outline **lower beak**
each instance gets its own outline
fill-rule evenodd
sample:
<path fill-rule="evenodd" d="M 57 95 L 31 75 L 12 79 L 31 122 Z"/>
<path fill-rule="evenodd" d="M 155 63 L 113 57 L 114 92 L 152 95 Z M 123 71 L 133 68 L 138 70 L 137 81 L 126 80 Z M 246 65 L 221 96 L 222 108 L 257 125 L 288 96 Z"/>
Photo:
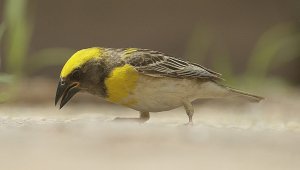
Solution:
<path fill-rule="evenodd" d="M 60 109 L 77 93 L 80 91 L 79 87 L 79 83 L 76 83 L 70 84 L 64 81 L 60 80 L 58 84 L 58 85 L 56 93 L 55 101 L 55 105 L 57 104 L 60 98 L 62 98 L 61 101 L 60 105 Z"/>

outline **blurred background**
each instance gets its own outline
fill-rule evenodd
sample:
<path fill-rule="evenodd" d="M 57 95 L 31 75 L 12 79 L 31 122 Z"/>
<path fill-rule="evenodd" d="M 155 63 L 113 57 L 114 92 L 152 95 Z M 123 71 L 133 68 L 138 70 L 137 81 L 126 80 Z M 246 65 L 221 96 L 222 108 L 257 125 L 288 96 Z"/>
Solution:
<path fill-rule="evenodd" d="M 12 161 L 17 156 L 23 165 L 37 158 L 41 163 L 27 165 L 33 169 L 38 169 L 46 165 L 51 169 L 51 160 L 57 157 L 72 164 L 61 162 L 55 169 L 71 168 L 76 169 L 87 166 L 98 167 L 98 162 L 104 162 L 103 166 L 110 170 L 109 164 L 114 164 L 113 158 L 122 163 L 114 165 L 116 169 L 143 169 L 144 165 L 149 169 L 177 169 L 201 167 L 198 163 L 202 161 L 207 169 L 218 169 L 226 167 L 230 169 L 298 169 L 300 156 L 299 139 L 300 121 L 299 111 L 300 89 L 300 0 L 294 0 L 218 0 L 170 0 L 166 1 L 156 0 L 75 0 L 71 1 L 51 0 L 0 0 L 0 129 L 6 129 L 4 134 L 0 135 L 1 144 L 5 149 L 5 158 Z M 150 124 L 143 126 L 116 126 L 107 122 L 117 115 L 138 116 L 134 111 L 110 104 L 98 98 L 82 94 L 77 96 L 63 109 L 59 111 L 53 105 L 56 85 L 62 66 L 75 51 L 93 46 L 119 48 L 132 47 L 145 48 L 161 51 L 169 55 L 201 64 L 223 74 L 228 85 L 267 97 L 264 102 L 255 106 L 238 106 L 226 103 L 199 105 L 196 110 L 199 114 L 195 116 L 196 126 L 192 131 L 186 130 L 178 132 L 172 126 L 184 123 L 186 119 L 182 109 L 171 111 L 166 114 L 155 114 Z M 5 160 L 1 165 L 6 168 L 18 169 L 18 165 Z M 181 163 L 173 163 L 182 153 L 190 155 Z M 138 154 L 133 157 L 122 157 L 129 153 Z M 149 155 L 143 152 L 139 148 L 151 151 Z M 220 162 L 220 168 L 216 165 L 212 166 L 213 162 Z M 101 152 L 109 156 L 102 159 Z M 20 140 L 25 141 L 20 143 L 11 142 Z M 152 165 L 151 160 L 157 164 Z M 16 148 L 12 150 L 6 148 Z"/>
<path fill-rule="evenodd" d="M 173 56 L 199 63 L 222 73 L 229 84 L 256 91 L 258 87 L 283 85 L 295 87 L 300 86 L 300 11 L 300 2 L 296 0 L 278 1 L 271 0 L 255 1 L 239 1 L 235 0 L 221 1 L 197 0 L 179 1 L 145 1 L 89 0 L 85 2 L 78 0 L 71 1 L 43 0 L 39 1 L 33 0 L 1 0 L 0 5 L 0 22 L 1 72 L 0 79 L 2 88 L 16 88 L 22 81 L 39 77 L 51 80 L 57 80 L 61 69 L 66 60 L 71 56 L 73 52 L 80 49 L 94 46 L 119 48 L 126 47 L 135 47 L 152 49 L 161 51 Z M 2 100 L 13 99 L 7 90 L 1 92 Z"/>

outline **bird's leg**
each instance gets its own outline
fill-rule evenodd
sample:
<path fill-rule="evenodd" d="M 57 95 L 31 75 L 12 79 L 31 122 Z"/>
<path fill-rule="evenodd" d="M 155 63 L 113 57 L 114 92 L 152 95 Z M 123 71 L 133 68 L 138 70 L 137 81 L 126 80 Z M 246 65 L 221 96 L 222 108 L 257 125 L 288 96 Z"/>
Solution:
<path fill-rule="evenodd" d="M 138 118 L 124 118 L 118 117 L 113 120 L 115 121 L 130 122 L 134 122 L 143 123 L 147 121 L 148 119 L 149 121 L 150 116 L 149 112 L 140 112 L 140 117 Z"/>
<path fill-rule="evenodd" d="M 187 99 L 186 99 L 184 100 L 183 101 L 183 105 L 185 109 L 189 119 L 189 123 L 188 121 L 187 125 L 192 125 L 193 123 L 193 119 L 192 121 L 194 110 L 192 103 Z"/>
<path fill-rule="evenodd" d="M 143 122 L 145 122 L 150 119 L 150 115 L 149 112 L 140 112 L 140 120 Z"/>

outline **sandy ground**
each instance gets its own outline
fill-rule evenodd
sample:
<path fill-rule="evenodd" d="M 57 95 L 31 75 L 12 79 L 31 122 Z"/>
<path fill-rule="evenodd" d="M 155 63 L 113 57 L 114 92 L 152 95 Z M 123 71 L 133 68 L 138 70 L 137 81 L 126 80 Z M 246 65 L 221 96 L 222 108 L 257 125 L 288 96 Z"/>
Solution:
<path fill-rule="evenodd" d="M 20 97 L 15 103 L 0 104 L 0 170 L 64 170 L 68 169 L 77 170 L 89 169 L 120 170 L 120 169 L 129 170 L 141 169 L 146 170 L 160 169 L 167 170 L 197 169 L 214 170 L 283 170 L 298 170 L 300 166 L 300 90 L 292 91 L 285 90 L 281 91 L 272 89 L 268 95 L 263 94 L 267 99 L 258 104 L 246 104 L 229 101 L 225 102 L 207 102 L 195 104 L 194 127 L 182 125 L 188 121 L 183 108 L 161 113 L 152 113 L 150 121 L 144 124 L 130 123 L 123 123 L 112 121 L 115 117 L 138 117 L 137 112 L 126 108 L 102 102 L 98 99 L 81 94 L 60 110 L 54 106 L 53 99 L 55 84 L 44 80 L 32 80 L 25 84 Z M 44 87 L 42 88 L 28 88 L 30 87 Z"/>
<path fill-rule="evenodd" d="M 291 94 L 287 96 L 279 98 L 272 96 L 260 104 L 242 104 L 234 105 L 230 102 L 222 103 L 216 103 L 204 102 L 196 105 L 194 119 L 195 123 L 193 127 L 182 125 L 188 120 L 182 108 L 171 111 L 151 114 L 151 120 L 144 124 L 130 123 L 121 123 L 112 121 L 116 116 L 125 117 L 137 117 L 137 112 L 118 106 L 105 103 L 98 103 L 81 102 L 76 99 L 61 110 L 54 107 L 52 102 L 30 105 L 23 103 L 1 105 L 0 112 L 0 170 L 51 170 L 70 169 L 74 170 L 89 169 L 126 169 L 130 170 L 139 169 L 166 169 L 179 170 L 184 169 L 235 170 L 248 169 L 265 170 L 300 169 L 300 106 L 298 94 Z"/>

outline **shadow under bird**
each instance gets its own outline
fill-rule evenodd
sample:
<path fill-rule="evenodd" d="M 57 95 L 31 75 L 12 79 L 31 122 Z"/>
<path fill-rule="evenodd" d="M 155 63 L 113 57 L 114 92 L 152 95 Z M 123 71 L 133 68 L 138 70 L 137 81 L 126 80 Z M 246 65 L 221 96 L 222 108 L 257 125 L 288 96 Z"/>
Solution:
<path fill-rule="evenodd" d="M 126 119 L 135 120 L 141 122 L 147 121 L 150 117 L 149 112 L 159 112 L 174 109 L 183 106 L 189 119 L 189 123 L 192 123 L 194 110 L 191 102 L 197 99 L 240 97 L 252 102 L 258 102 L 264 98 L 254 95 L 231 88 L 221 84 L 222 79 L 220 74 L 195 63 L 193 63 L 172 57 L 160 52 L 146 49 L 130 48 L 119 49 L 94 47 L 81 50 L 75 53 L 65 64 L 61 72 L 55 99 L 55 106 L 61 98 L 60 109 L 77 93 L 81 91 L 86 92 L 101 97 L 108 101 L 131 108 L 140 112 L 140 118 L 128 118 Z M 127 118 L 118 118 L 122 120 Z"/>

